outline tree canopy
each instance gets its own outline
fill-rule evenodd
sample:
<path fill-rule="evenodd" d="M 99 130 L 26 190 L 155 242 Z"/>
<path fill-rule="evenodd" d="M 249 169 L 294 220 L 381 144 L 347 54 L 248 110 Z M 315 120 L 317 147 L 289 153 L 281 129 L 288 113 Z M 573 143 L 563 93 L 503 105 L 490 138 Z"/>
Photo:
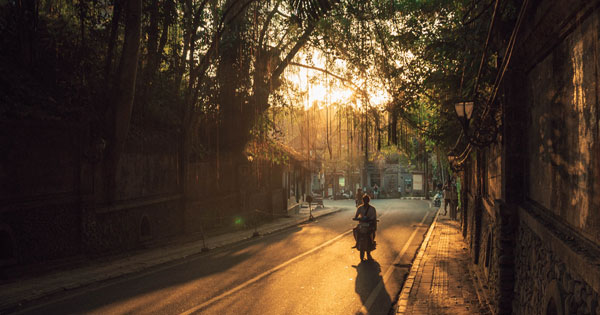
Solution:
<path fill-rule="evenodd" d="M 82 121 L 93 125 L 94 141 L 105 145 L 113 174 L 121 151 L 145 144 L 158 150 L 176 149 L 179 138 L 187 161 L 204 159 L 227 152 L 233 156 L 242 153 L 250 141 L 272 139 L 277 129 L 272 108 L 300 102 L 302 93 L 290 78 L 298 68 L 314 68 L 326 77 L 327 84 L 342 84 L 354 92 L 339 104 L 340 125 L 344 122 L 364 129 L 363 150 L 367 153 L 393 146 L 411 155 L 415 145 L 404 135 L 409 131 L 430 151 L 435 147 L 446 153 L 452 149 L 460 133 L 460 126 L 455 118 L 453 104 L 462 100 L 476 101 L 475 116 L 480 115 L 490 106 L 500 106 L 502 95 L 487 102 L 495 92 L 498 73 L 507 54 L 518 11 L 519 1 L 473 0 L 325 0 L 321 1 L 299 0 L 151 0 L 37 1 L 0 1 L 0 61 L 5 89 L 0 96 L 0 116 L 6 119 L 32 119 Z M 325 62 L 323 67 L 313 64 L 311 57 L 318 53 Z"/>

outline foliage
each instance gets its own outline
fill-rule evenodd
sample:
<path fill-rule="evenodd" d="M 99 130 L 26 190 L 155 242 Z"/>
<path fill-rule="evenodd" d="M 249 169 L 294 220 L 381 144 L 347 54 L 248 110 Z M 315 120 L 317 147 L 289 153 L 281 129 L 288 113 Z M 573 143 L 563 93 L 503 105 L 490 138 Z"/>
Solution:
<path fill-rule="evenodd" d="M 143 0 L 141 23 L 142 36 L 129 143 L 141 142 L 142 146 L 181 142 L 185 158 L 202 159 L 230 154 L 239 156 L 250 146 L 269 148 L 282 137 L 277 112 L 286 107 L 303 102 L 305 95 L 288 78 L 291 63 L 314 67 L 312 56 L 320 53 L 326 60 L 325 69 L 310 79 L 348 86 L 355 95 L 336 104 L 328 102 L 328 109 L 288 113 L 306 121 L 322 121 L 318 136 L 303 140 L 309 157 L 313 146 L 315 157 L 324 160 L 342 159 L 345 166 L 358 165 L 360 159 L 373 160 L 377 151 L 387 156 L 395 148 L 412 163 L 420 158 L 421 151 L 431 152 L 433 146 L 452 147 L 460 129 L 454 117 L 453 103 L 457 100 L 473 99 L 481 103 L 489 94 L 515 15 L 514 2 L 502 0 L 481 73 L 479 66 L 495 1 L 488 0 L 275 0 L 267 1 L 245 0 Z M 120 60 L 124 44 L 126 0 L 65 1 L 0 1 L 0 82 L 5 88 L 0 94 L 0 117 L 7 119 L 51 119 L 91 122 L 95 136 L 106 137 L 112 127 L 106 124 L 121 69 Z M 387 97 L 384 103 L 375 103 L 372 96 L 383 91 Z M 264 158 L 280 161 L 281 157 L 264 148 Z"/>
<path fill-rule="evenodd" d="M 493 13 L 493 1 L 441 0 L 410 0 L 398 1 L 386 0 L 362 2 L 349 0 L 342 3 L 327 20 L 326 27 L 320 28 L 323 39 L 323 50 L 334 50 L 333 54 L 353 65 L 349 69 L 354 77 L 364 76 L 367 83 L 378 88 L 384 87 L 392 98 L 386 108 L 393 120 L 398 119 L 407 123 L 424 139 L 430 139 L 435 144 L 449 149 L 457 138 L 460 127 L 455 118 L 453 104 L 458 100 L 473 99 L 482 104 L 489 94 L 498 63 L 496 59 L 501 57 L 514 17 L 513 2 L 502 2 L 483 66 L 479 76 L 479 61 L 483 53 L 490 21 Z M 387 136 L 396 139 L 393 134 Z"/>

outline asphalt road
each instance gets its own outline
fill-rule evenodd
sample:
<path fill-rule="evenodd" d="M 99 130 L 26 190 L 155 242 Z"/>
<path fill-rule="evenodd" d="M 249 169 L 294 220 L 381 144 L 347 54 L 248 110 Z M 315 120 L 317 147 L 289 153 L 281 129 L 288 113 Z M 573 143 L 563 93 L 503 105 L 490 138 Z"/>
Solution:
<path fill-rule="evenodd" d="M 127 277 L 80 291 L 24 310 L 24 314 L 295 314 L 388 314 L 400 290 L 404 277 L 429 225 L 435 213 L 428 202 L 413 200 L 374 200 L 372 204 L 378 209 L 379 221 L 377 239 L 378 248 L 373 253 L 374 261 L 360 262 L 358 251 L 350 248 L 354 243 L 351 230 L 355 223 L 350 220 L 354 213 L 353 201 L 336 201 L 328 204 L 348 208 L 341 212 L 320 218 L 316 221 L 200 255 L 140 274 Z"/>

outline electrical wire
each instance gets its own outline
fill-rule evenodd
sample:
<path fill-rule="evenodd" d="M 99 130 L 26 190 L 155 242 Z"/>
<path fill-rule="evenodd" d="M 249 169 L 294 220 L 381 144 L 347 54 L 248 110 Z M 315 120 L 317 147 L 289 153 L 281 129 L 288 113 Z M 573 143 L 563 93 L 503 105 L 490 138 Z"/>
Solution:
<path fill-rule="evenodd" d="M 474 88 L 472 94 L 473 97 L 476 97 L 478 90 L 479 81 L 481 76 L 487 55 L 487 51 L 494 27 L 500 0 L 496 0 L 494 5 L 494 9 L 488 30 L 488 32 L 481 59 L 477 75 L 475 81 Z"/>
<path fill-rule="evenodd" d="M 522 4 L 512 33 L 506 50 L 506 55 L 501 65 L 500 70 L 497 75 L 492 90 L 492 92 L 481 115 L 480 123 L 484 122 L 491 111 L 492 106 L 496 98 L 499 88 L 510 62 L 514 49 L 519 31 L 526 12 L 529 0 L 524 0 Z M 459 156 L 463 159 L 457 163 L 460 165 L 465 162 L 472 149 L 471 142 L 473 141 L 469 141 L 469 144 Z M 498 128 L 497 124 L 494 128 L 496 132 Z M 475 132 L 477 133 L 482 128 L 478 128 Z"/>

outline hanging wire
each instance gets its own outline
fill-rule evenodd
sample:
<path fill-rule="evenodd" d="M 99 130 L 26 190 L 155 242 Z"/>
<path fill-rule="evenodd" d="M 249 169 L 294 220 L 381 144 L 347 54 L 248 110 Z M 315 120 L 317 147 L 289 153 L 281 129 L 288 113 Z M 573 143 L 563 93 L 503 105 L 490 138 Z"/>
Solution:
<path fill-rule="evenodd" d="M 500 0 L 495 0 L 494 8 L 487 35 L 479 67 L 477 75 L 475 79 L 475 83 L 474 88 L 472 94 L 473 98 L 477 96 L 479 82 L 483 69 L 487 55 L 489 44 L 494 27 Z"/>
<path fill-rule="evenodd" d="M 502 69 L 498 74 L 496 78 L 492 92 L 488 101 L 488 108 L 493 103 L 495 99 L 501 83 L 510 62 L 516 41 L 519 30 L 524 17 L 527 5 L 530 0 L 524 0 L 514 29 L 510 39 L 505 58 L 501 67 Z"/>
<path fill-rule="evenodd" d="M 480 125 L 474 132 L 475 135 L 481 134 L 483 130 L 481 125 L 489 115 L 493 104 L 496 98 L 499 88 L 510 62 L 519 31 L 526 12 L 529 0 L 524 0 L 521 7 L 506 50 L 506 55 L 502 63 L 493 85 L 492 92 L 485 105 L 484 110 L 480 117 Z M 465 162 L 472 149 L 472 144 L 479 146 L 485 146 L 489 145 L 486 141 L 482 142 L 478 142 L 477 137 L 469 138 L 469 144 L 459 156 L 460 160 L 457 165 L 460 165 Z M 493 131 L 491 134 L 495 135 L 497 132 L 499 127 L 495 122 Z"/>

